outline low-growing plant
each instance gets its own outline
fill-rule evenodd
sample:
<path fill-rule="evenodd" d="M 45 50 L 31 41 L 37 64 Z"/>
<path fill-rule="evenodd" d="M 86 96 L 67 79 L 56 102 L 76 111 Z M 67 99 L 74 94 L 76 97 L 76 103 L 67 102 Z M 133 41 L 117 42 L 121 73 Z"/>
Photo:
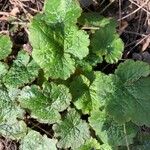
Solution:
<path fill-rule="evenodd" d="M 0 35 L 0 129 L 0 135 L 10 139 L 18 141 L 20 150 L 54 150 L 58 149 L 87 150 L 97 149 L 100 150 L 108 150 L 135 149 L 148 150 L 150 147 L 150 143 L 147 137 L 140 132 L 140 126 L 145 125 L 150 127 L 150 94 L 149 90 L 150 86 L 150 65 L 144 62 L 130 60 L 120 63 L 113 74 L 106 74 L 100 71 L 94 71 L 94 67 L 98 64 L 104 61 L 111 64 L 116 63 L 121 59 L 124 45 L 116 31 L 116 22 L 111 18 L 106 18 L 97 13 L 82 13 L 82 10 L 78 2 L 74 0 L 46 0 L 42 13 L 36 15 L 28 26 L 29 32 L 29 40 L 33 48 L 32 56 L 22 49 L 18 53 L 15 59 L 12 63 L 7 63 L 7 59 L 11 54 L 13 44 L 8 36 Z M 45 131 L 45 135 L 28 126 L 26 119 L 27 113 L 30 118 L 37 120 L 40 124 L 46 124 L 53 127 L 50 129 L 55 133 L 50 137 Z M 135 139 L 140 142 L 135 145 Z"/>

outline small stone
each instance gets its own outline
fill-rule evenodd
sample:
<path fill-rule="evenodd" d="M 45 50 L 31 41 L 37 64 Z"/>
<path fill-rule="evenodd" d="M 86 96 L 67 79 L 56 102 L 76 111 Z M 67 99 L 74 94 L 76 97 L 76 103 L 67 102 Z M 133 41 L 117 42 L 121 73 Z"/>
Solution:
<path fill-rule="evenodd" d="M 137 53 L 133 53 L 132 56 L 133 59 L 136 60 L 142 60 L 142 58 L 141 54 Z"/>
<path fill-rule="evenodd" d="M 146 51 L 142 53 L 143 61 L 149 63 L 150 65 L 150 53 Z"/>

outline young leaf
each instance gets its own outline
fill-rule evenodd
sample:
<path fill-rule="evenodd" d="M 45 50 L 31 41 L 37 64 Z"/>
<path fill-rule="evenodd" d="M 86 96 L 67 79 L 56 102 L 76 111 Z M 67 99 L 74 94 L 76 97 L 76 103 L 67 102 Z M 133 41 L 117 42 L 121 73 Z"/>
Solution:
<path fill-rule="evenodd" d="M 124 45 L 122 41 L 119 37 L 114 31 L 113 29 L 112 31 L 112 26 L 110 25 L 108 25 L 96 31 L 91 40 L 91 43 L 92 51 L 98 55 L 99 56 L 105 56 L 105 58 L 106 62 L 111 63 L 116 63 L 120 58 L 121 60 L 123 49 L 124 49 Z"/>
<path fill-rule="evenodd" d="M 8 87 L 12 87 L 14 88 L 23 86 L 23 85 L 31 82 L 35 80 L 34 79 L 38 76 L 39 67 L 32 59 L 30 62 L 30 56 L 28 55 L 29 54 L 23 51 L 20 51 L 18 55 L 16 60 L 14 61 L 12 66 L 4 77 L 3 80 L 4 84 Z"/>
<path fill-rule="evenodd" d="M 139 125 L 141 125 L 145 124 L 149 126 L 150 124 L 150 120 L 148 116 L 150 115 L 150 110 L 149 112 L 150 106 L 149 100 L 150 98 L 150 94 L 149 90 L 150 84 L 150 77 L 140 78 L 141 77 L 150 74 L 150 70 L 148 64 L 143 62 L 142 65 L 138 66 L 139 69 L 136 69 L 137 65 L 137 63 L 133 61 L 129 60 L 130 61 L 127 61 L 123 64 L 119 66 L 119 70 L 117 71 L 115 75 L 111 75 L 103 77 L 103 79 L 101 75 L 97 76 L 95 80 L 92 84 L 91 86 L 93 86 L 97 85 L 97 89 L 98 88 L 102 90 L 96 90 L 97 95 L 98 95 L 97 99 L 99 98 L 100 102 L 105 102 L 105 106 L 106 110 L 114 119 L 116 121 L 120 123 L 124 123 L 129 121 L 131 120 L 135 123 Z M 110 90 L 106 90 L 106 88 L 102 87 L 103 88 L 99 88 L 102 84 Z M 129 70 L 123 69 L 124 68 L 129 67 L 127 66 L 131 66 Z M 121 73 L 122 77 L 118 74 L 120 74 L 119 71 L 120 70 L 125 73 Z M 144 69 L 142 68 L 145 68 L 145 72 L 143 73 Z M 126 80 L 121 80 L 121 79 L 125 79 Z"/>
<path fill-rule="evenodd" d="M 65 119 L 62 121 L 53 126 L 53 128 L 55 132 L 55 137 L 60 137 L 60 141 L 59 139 L 57 146 L 60 148 L 65 148 L 63 149 L 69 148 L 76 149 L 80 147 L 90 136 L 88 124 L 80 119 L 80 115 L 73 109 L 69 111 Z"/>
<path fill-rule="evenodd" d="M 102 144 L 101 146 L 100 144 L 100 149 L 98 150 L 118 150 L 118 148 L 116 147 L 111 147 L 110 145 L 106 144 Z"/>
<path fill-rule="evenodd" d="M 96 139 L 92 138 L 89 139 L 79 148 L 76 150 L 93 150 L 94 149 L 99 150 L 100 149 L 100 145 Z"/>
<path fill-rule="evenodd" d="M 20 143 L 19 150 L 57 150 L 56 146 L 57 140 L 55 139 L 51 139 L 49 138 L 45 135 L 42 136 L 40 133 L 33 130 L 30 130 L 26 136 L 22 139 Z"/>
<path fill-rule="evenodd" d="M 11 51 L 12 45 L 12 43 L 9 36 L 4 35 L 0 35 L 0 60 L 4 59 L 10 54 L 12 50 Z"/>
<path fill-rule="evenodd" d="M 75 59 L 81 59 L 87 55 L 88 53 L 88 48 L 89 42 L 88 35 L 83 31 L 78 30 L 76 26 L 68 26 L 61 24 L 49 24 L 44 20 L 41 19 L 41 16 L 36 16 L 33 20 L 31 25 L 29 29 L 30 30 L 30 34 L 29 36 L 31 43 L 33 47 L 33 51 L 32 55 L 34 59 L 40 66 L 44 71 L 46 76 L 47 77 L 56 78 L 67 79 L 75 70 Z"/>
<path fill-rule="evenodd" d="M 98 101 L 95 99 L 91 97 L 90 88 L 89 89 L 90 85 L 90 82 L 87 78 L 82 75 L 77 77 L 76 77 L 71 84 L 70 87 L 71 92 L 73 97 L 74 103 L 74 105 L 78 108 L 76 109 L 81 109 L 84 114 L 88 114 L 93 110 L 97 108 L 99 108 L 99 101 Z"/>
<path fill-rule="evenodd" d="M 19 122 L 19 119 L 23 119 L 24 113 L 24 111 L 17 105 L 15 101 L 17 97 L 18 94 L 17 94 L 16 90 L 9 90 L 9 94 L 7 91 L 2 85 L 0 88 L 0 134 L 8 138 L 10 138 L 14 140 L 18 140 L 22 138 L 26 133 L 27 131 L 26 124 L 22 121 L 20 120 Z"/>
<path fill-rule="evenodd" d="M 45 13 L 44 19 L 48 22 L 54 24 L 61 23 L 66 24 L 70 24 L 71 27 L 71 24 L 76 24 L 77 20 L 81 14 L 81 10 L 82 11 L 79 5 L 78 1 L 72 0 L 64 0 L 66 1 L 62 0 L 57 1 L 55 0 L 46 0 L 44 7 L 44 15 Z"/>
<path fill-rule="evenodd" d="M 96 12 L 84 12 L 86 13 L 82 13 L 82 14 L 78 20 L 79 24 L 83 25 L 85 27 L 90 27 L 92 28 L 97 27 L 97 29 L 102 27 L 106 27 L 105 26 L 110 24 L 115 31 L 116 26 L 117 26 L 116 22 L 112 19 L 110 18 L 106 18 L 102 16 L 101 15 L 100 13 Z"/>
<path fill-rule="evenodd" d="M 128 144 L 132 144 L 133 143 L 133 139 L 136 135 L 138 130 L 137 126 L 130 122 L 126 123 L 126 134 L 124 131 L 124 126 L 119 124 L 114 121 L 113 120 L 113 119 L 108 116 L 107 116 L 105 112 L 97 111 L 93 111 L 91 114 L 91 118 L 90 116 L 89 121 L 91 126 L 95 131 L 97 136 L 101 139 L 103 143 L 108 144 L 114 147 L 121 146 L 126 146 L 126 139 L 128 140 Z"/>
<path fill-rule="evenodd" d="M 20 104 L 23 108 L 29 109 L 31 112 L 31 116 L 36 119 L 43 123 L 47 123 L 51 124 L 59 121 L 60 120 L 60 116 L 59 112 L 63 111 L 70 105 L 71 97 L 71 96 L 67 87 L 63 85 L 57 85 L 53 83 L 50 84 L 46 83 L 43 86 L 43 90 L 41 90 L 35 85 L 30 86 L 32 87 L 27 86 L 22 90 L 21 95 L 19 98 Z"/>

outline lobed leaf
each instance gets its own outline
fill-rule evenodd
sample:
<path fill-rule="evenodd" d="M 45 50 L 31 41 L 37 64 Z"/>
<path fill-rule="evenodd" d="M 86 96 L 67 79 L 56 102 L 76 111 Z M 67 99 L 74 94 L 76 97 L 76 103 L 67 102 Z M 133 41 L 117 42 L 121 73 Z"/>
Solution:
<path fill-rule="evenodd" d="M 70 110 L 64 120 L 60 122 L 53 126 L 54 132 L 55 130 L 55 135 L 53 135 L 57 138 L 60 138 L 57 145 L 60 148 L 65 148 L 63 149 L 69 148 L 76 149 L 80 147 L 90 136 L 88 124 L 80 119 L 80 115 L 73 109 L 71 110 Z"/>
<path fill-rule="evenodd" d="M 119 122 L 120 123 L 124 123 L 130 121 L 130 120 L 139 125 L 141 125 L 145 124 L 149 126 L 150 124 L 150 120 L 148 119 L 150 114 L 149 109 L 150 109 L 150 105 L 149 101 L 150 95 L 149 89 L 150 85 L 150 79 L 149 77 L 145 77 L 141 79 L 140 76 L 145 76 L 149 74 L 150 74 L 149 66 L 145 62 L 141 63 L 144 65 L 140 65 L 139 64 L 138 69 L 139 70 L 135 69 L 137 66 L 137 62 L 131 61 L 132 60 L 127 60 L 126 62 L 118 67 L 119 68 L 115 75 L 108 75 L 110 76 L 105 75 L 104 77 L 100 75 L 96 77 L 95 81 L 92 83 L 91 87 L 97 85 L 96 87 L 100 86 L 100 85 L 104 84 L 103 88 L 99 88 L 98 90 L 95 90 L 95 94 L 96 92 L 98 96 L 97 98 L 102 104 L 103 102 L 107 113 L 113 117 L 115 121 Z M 127 64 L 127 69 L 130 65 L 130 70 L 123 69 Z M 125 73 L 120 73 L 119 69 L 121 71 Z M 144 69 L 145 67 L 145 73 L 144 71 L 143 73 Z M 126 80 L 121 80 L 121 79 L 125 79 Z"/>
<path fill-rule="evenodd" d="M 81 75 L 79 76 L 77 76 L 70 85 L 70 89 L 73 97 L 74 105 L 78 108 L 76 109 L 81 109 L 84 114 L 88 114 L 93 110 L 100 107 L 98 107 L 99 105 L 99 101 L 95 100 L 97 99 L 92 98 L 90 91 L 90 82 L 85 76 Z"/>
<path fill-rule="evenodd" d="M 126 146 L 126 139 L 128 140 L 128 144 L 132 144 L 133 143 L 133 139 L 136 135 L 138 131 L 138 127 L 132 123 L 130 122 L 129 122 L 125 124 L 126 130 L 126 134 L 124 131 L 124 126 L 117 123 L 104 112 L 98 111 L 93 111 L 90 116 L 89 121 L 91 126 L 95 131 L 97 136 L 101 139 L 103 143 L 108 144 L 111 146 L 115 147 L 120 146 Z"/>
<path fill-rule="evenodd" d="M 96 150 L 100 149 L 100 145 L 96 139 L 92 138 L 88 139 L 85 143 L 86 144 L 84 144 L 79 148 L 76 150 L 87 150 L 96 149 Z"/>
<path fill-rule="evenodd" d="M 10 138 L 14 140 L 18 140 L 20 139 L 26 134 L 27 130 L 25 122 L 21 120 L 24 116 L 24 111 L 17 105 L 16 101 L 15 101 L 18 95 L 18 90 L 10 89 L 8 93 L 6 89 L 6 88 L 1 85 L 0 86 L 0 134 L 8 138 Z"/>
<path fill-rule="evenodd" d="M 40 133 L 33 130 L 30 130 L 26 136 L 22 139 L 20 143 L 19 150 L 36 150 L 34 149 L 39 150 L 57 150 L 56 146 L 57 140 L 55 139 L 51 139 L 49 138 L 45 135 L 42 136 Z"/>
<path fill-rule="evenodd" d="M 31 111 L 31 115 L 32 117 L 37 119 L 39 122 L 43 123 L 47 123 L 51 124 L 57 122 L 61 119 L 59 112 L 63 111 L 64 110 L 70 105 L 71 97 L 71 96 L 67 87 L 63 85 L 57 85 L 53 83 L 49 84 L 50 83 L 45 83 L 43 86 L 43 90 L 40 90 L 39 86 L 33 85 L 31 87 L 27 86 L 24 88 L 23 89 L 19 98 L 20 103 L 21 107 L 28 109 Z"/>
<path fill-rule="evenodd" d="M 108 25 L 96 31 L 91 40 L 91 43 L 92 51 L 97 54 L 97 55 L 101 57 L 104 56 L 106 61 L 106 62 L 111 63 L 115 63 L 119 60 L 121 59 L 123 50 L 124 50 L 124 45 L 122 41 L 117 34 L 116 35 L 114 28 L 113 30 L 111 25 Z"/>
<path fill-rule="evenodd" d="M 32 60 L 30 62 L 30 56 L 28 55 L 29 54 L 23 51 L 20 51 L 18 55 L 16 60 L 13 63 L 13 64 L 5 76 L 4 75 L 3 81 L 5 85 L 9 88 L 12 87 L 10 88 L 15 88 L 20 87 L 35 80 L 36 77 L 38 77 L 39 66 Z"/>
<path fill-rule="evenodd" d="M 39 65 L 44 71 L 46 78 L 50 77 L 54 79 L 60 78 L 65 80 L 66 79 L 75 71 L 75 61 L 79 59 L 83 59 L 88 54 L 89 50 L 88 51 L 89 41 L 89 37 L 87 33 L 81 30 L 79 30 L 75 24 L 78 17 L 79 17 L 80 13 L 79 11 L 80 7 L 75 7 L 77 6 L 76 2 L 72 0 L 62 1 L 57 2 L 53 0 L 51 1 L 47 1 L 43 14 L 35 16 L 29 28 L 30 33 L 29 38 L 33 47 L 33 52 L 32 54 L 33 58 Z M 66 17 L 71 18 L 70 20 L 66 20 Z M 55 15 L 53 11 L 51 11 L 55 9 L 56 14 Z M 76 8 L 78 12 L 79 13 L 75 14 L 76 10 Z"/>
<path fill-rule="evenodd" d="M 44 15 L 45 13 L 44 20 L 45 20 L 49 23 L 55 24 L 59 23 L 70 24 L 71 27 L 71 24 L 76 24 L 77 20 L 81 14 L 81 9 L 79 5 L 78 1 L 70 0 L 61 0 L 57 1 L 53 0 L 49 1 L 50 0 L 46 0 L 44 7 Z"/>

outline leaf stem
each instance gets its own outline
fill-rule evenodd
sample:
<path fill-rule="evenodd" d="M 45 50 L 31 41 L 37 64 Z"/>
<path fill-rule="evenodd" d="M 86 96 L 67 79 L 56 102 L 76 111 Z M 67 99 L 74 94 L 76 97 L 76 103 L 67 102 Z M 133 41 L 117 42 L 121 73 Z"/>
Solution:
<path fill-rule="evenodd" d="M 130 150 L 128 140 L 127 135 L 125 122 L 123 125 L 125 137 L 126 142 L 127 150 Z"/>

